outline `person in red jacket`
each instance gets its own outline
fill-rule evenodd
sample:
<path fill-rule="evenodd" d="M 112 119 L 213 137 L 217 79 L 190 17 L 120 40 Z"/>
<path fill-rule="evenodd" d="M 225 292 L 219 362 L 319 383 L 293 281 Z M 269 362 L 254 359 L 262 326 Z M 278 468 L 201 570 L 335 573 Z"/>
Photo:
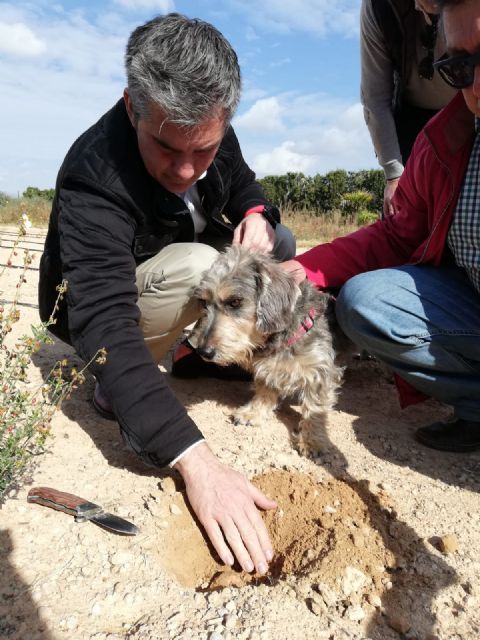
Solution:
<path fill-rule="evenodd" d="M 480 450 L 480 55 L 480 0 L 441 0 L 439 4 L 448 52 L 435 64 L 443 78 L 460 91 L 448 105 L 428 123 L 418 137 L 395 195 L 396 214 L 346 236 L 316 247 L 284 264 L 285 269 L 293 271 L 299 281 L 306 277 L 321 287 L 341 287 L 336 306 L 337 319 L 344 332 L 359 346 L 389 365 L 397 375 L 401 404 L 405 406 L 429 395 L 453 407 L 452 420 L 436 423 L 417 429 L 416 438 L 425 445 L 440 450 L 465 452 Z"/>

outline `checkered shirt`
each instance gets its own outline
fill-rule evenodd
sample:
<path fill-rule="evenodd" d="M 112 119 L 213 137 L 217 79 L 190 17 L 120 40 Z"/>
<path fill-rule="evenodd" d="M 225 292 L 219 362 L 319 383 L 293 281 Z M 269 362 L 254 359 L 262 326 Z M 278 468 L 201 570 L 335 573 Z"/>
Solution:
<path fill-rule="evenodd" d="M 464 268 L 476 290 L 480 293 L 480 118 L 476 118 L 475 123 L 476 135 L 469 161 L 462 190 L 458 200 L 456 209 L 448 236 L 448 245 L 453 254 L 457 265 Z"/>

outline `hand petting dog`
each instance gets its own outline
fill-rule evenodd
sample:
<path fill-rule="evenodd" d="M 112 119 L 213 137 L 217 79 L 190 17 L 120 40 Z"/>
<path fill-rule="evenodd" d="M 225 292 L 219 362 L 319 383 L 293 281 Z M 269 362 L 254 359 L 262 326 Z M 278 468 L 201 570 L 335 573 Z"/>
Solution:
<path fill-rule="evenodd" d="M 236 228 L 234 232 L 233 245 L 241 245 L 243 248 L 256 251 L 263 254 L 271 252 L 274 246 L 275 240 L 275 232 L 269 222 L 265 219 L 261 213 L 253 213 L 243 219 L 241 223 Z"/>
<path fill-rule="evenodd" d="M 293 259 L 294 260 L 289 260 L 282 263 L 279 263 L 279 267 L 285 271 L 293 276 L 295 283 L 299 284 L 305 280 L 307 276 L 305 271 L 303 267 L 300 263 Z"/>

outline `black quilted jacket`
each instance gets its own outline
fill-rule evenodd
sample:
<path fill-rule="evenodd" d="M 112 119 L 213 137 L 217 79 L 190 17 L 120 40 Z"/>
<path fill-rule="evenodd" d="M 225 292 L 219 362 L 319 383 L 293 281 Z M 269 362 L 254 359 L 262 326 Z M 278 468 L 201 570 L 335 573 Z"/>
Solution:
<path fill-rule="evenodd" d="M 41 320 L 47 320 L 54 305 L 57 286 L 64 277 L 68 282 L 67 294 L 51 330 L 56 336 L 73 345 L 79 355 L 87 362 L 102 346 L 108 353 L 106 365 L 94 365 L 93 372 L 111 400 L 124 438 L 139 455 L 156 466 L 164 466 L 190 445 L 202 438 L 202 434 L 172 393 L 145 345 L 139 325 L 135 267 L 170 243 L 194 241 L 194 230 L 191 217 L 182 199 L 162 188 L 147 172 L 139 154 L 135 132 L 130 123 L 122 99 L 112 109 L 75 141 L 60 168 L 45 247 L 40 266 L 39 301 Z M 210 233 L 229 235 L 250 207 L 260 204 L 268 204 L 254 174 L 244 162 L 234 130 L 230 127 L 205 178 L 197 182 Z"/>

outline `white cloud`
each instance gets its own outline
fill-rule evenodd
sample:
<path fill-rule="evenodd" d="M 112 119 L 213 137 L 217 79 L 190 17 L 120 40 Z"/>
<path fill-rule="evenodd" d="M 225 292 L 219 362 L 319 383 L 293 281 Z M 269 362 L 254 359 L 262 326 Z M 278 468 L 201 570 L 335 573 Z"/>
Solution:
<path fill-rule="evenodd" d="M 165 13 L 173 11 L 175 9 L 173 0 L 115 0 L 115 4 L 119 5 L 129 10 L 148 10 L 157 11 L 161 13 Z"/>
<path fill-rule="evenodd" d="M 26 25 L 20 22 L 10 23 L 0 22 L 0 53 L 28 58 L 38 56 L 46 51 L 46 45 L 44 41 L 37 37 L 33 31 Z"/>
<path fill-rule="evenodd" d="M 249 110 L 235 119 L 235 128 L 243 128 L 252 131 L 280 131 L 284 129 L 281 118 L 282 108 L 277 98 L 271 97 L 258 100 Z"/>
<path fill-rule="evenodd" d="M 96 23 L 87 21 L 80 11 L 43 13 L 41 0 L 38 5 L 23 6 L 23 14 L 19 14 L 20 8 L 7 8 L 10 17 L 16 10 L 21 23 L 30 29 L 35 25 L 35 34 L 38 39 L 48 43 L 48 48 L 32 63 L 30 58 L 0 56 L 0 121 L 9 123 L 2 131 L 2 153 L 0 157 L 0 191 L 16 194 L 30 185 L 46 188 L 54 186 L 56 174 L 66 151 L 77 136 L 90 125 L 120 97 L 124 86 L 123 52 L 131 26 L 122 20 L 112 21 L 99 27 Z"/>
<path fill-rule="evenodd" d="M 358 33 L 360 0 L 291 0 L 287 2 L 283 0 L 264 0 L 260 3 L 256 0 L 232 0 L 231 5 L 236 11 L 248 15 L 259 30 L 286 33 L 294 31 L 301 31 L 319 34 L 323 36 L 335 33 L 347 36 L 353 36 Z"/>
<path fill-rule="evenodd" d="M 252 167 L 259 176 L 270 175 L 281 175 L 290 172 L 301 172 L 307 174 L 314 170 L 314 163 L 312 159 L 307 156 L 295 151 L 295 142 L 289 140 L 284 142 L 279 146 L 259 154 L 253 160 Z"/>
<path fill-rule="evenodd" d="M 371 142 L 363 117 L 363 110 L 361 104 L 348 102 L 325 94 L 295 95 L 290 93 L 268 98 L 258 102 L 247 114 L 255 113 L 257 117 L 241 121 L 235 120 L 234 125 L 238 132 L 246 160 L 259 176 L 270 174 L 283 174 L 289 171 L 300 172 L 310 175 L 322 173 L 338 168 L 354 170 L 377 166 Z M 275 104 L 277 112 L 282 116 L 283 130 L 277 129 L 272 133 L 269 110 L 256 108 L 260 102 L 264 104 Z M 258 137 L 258 131 L 262 131 L 264 135 Z"/>

